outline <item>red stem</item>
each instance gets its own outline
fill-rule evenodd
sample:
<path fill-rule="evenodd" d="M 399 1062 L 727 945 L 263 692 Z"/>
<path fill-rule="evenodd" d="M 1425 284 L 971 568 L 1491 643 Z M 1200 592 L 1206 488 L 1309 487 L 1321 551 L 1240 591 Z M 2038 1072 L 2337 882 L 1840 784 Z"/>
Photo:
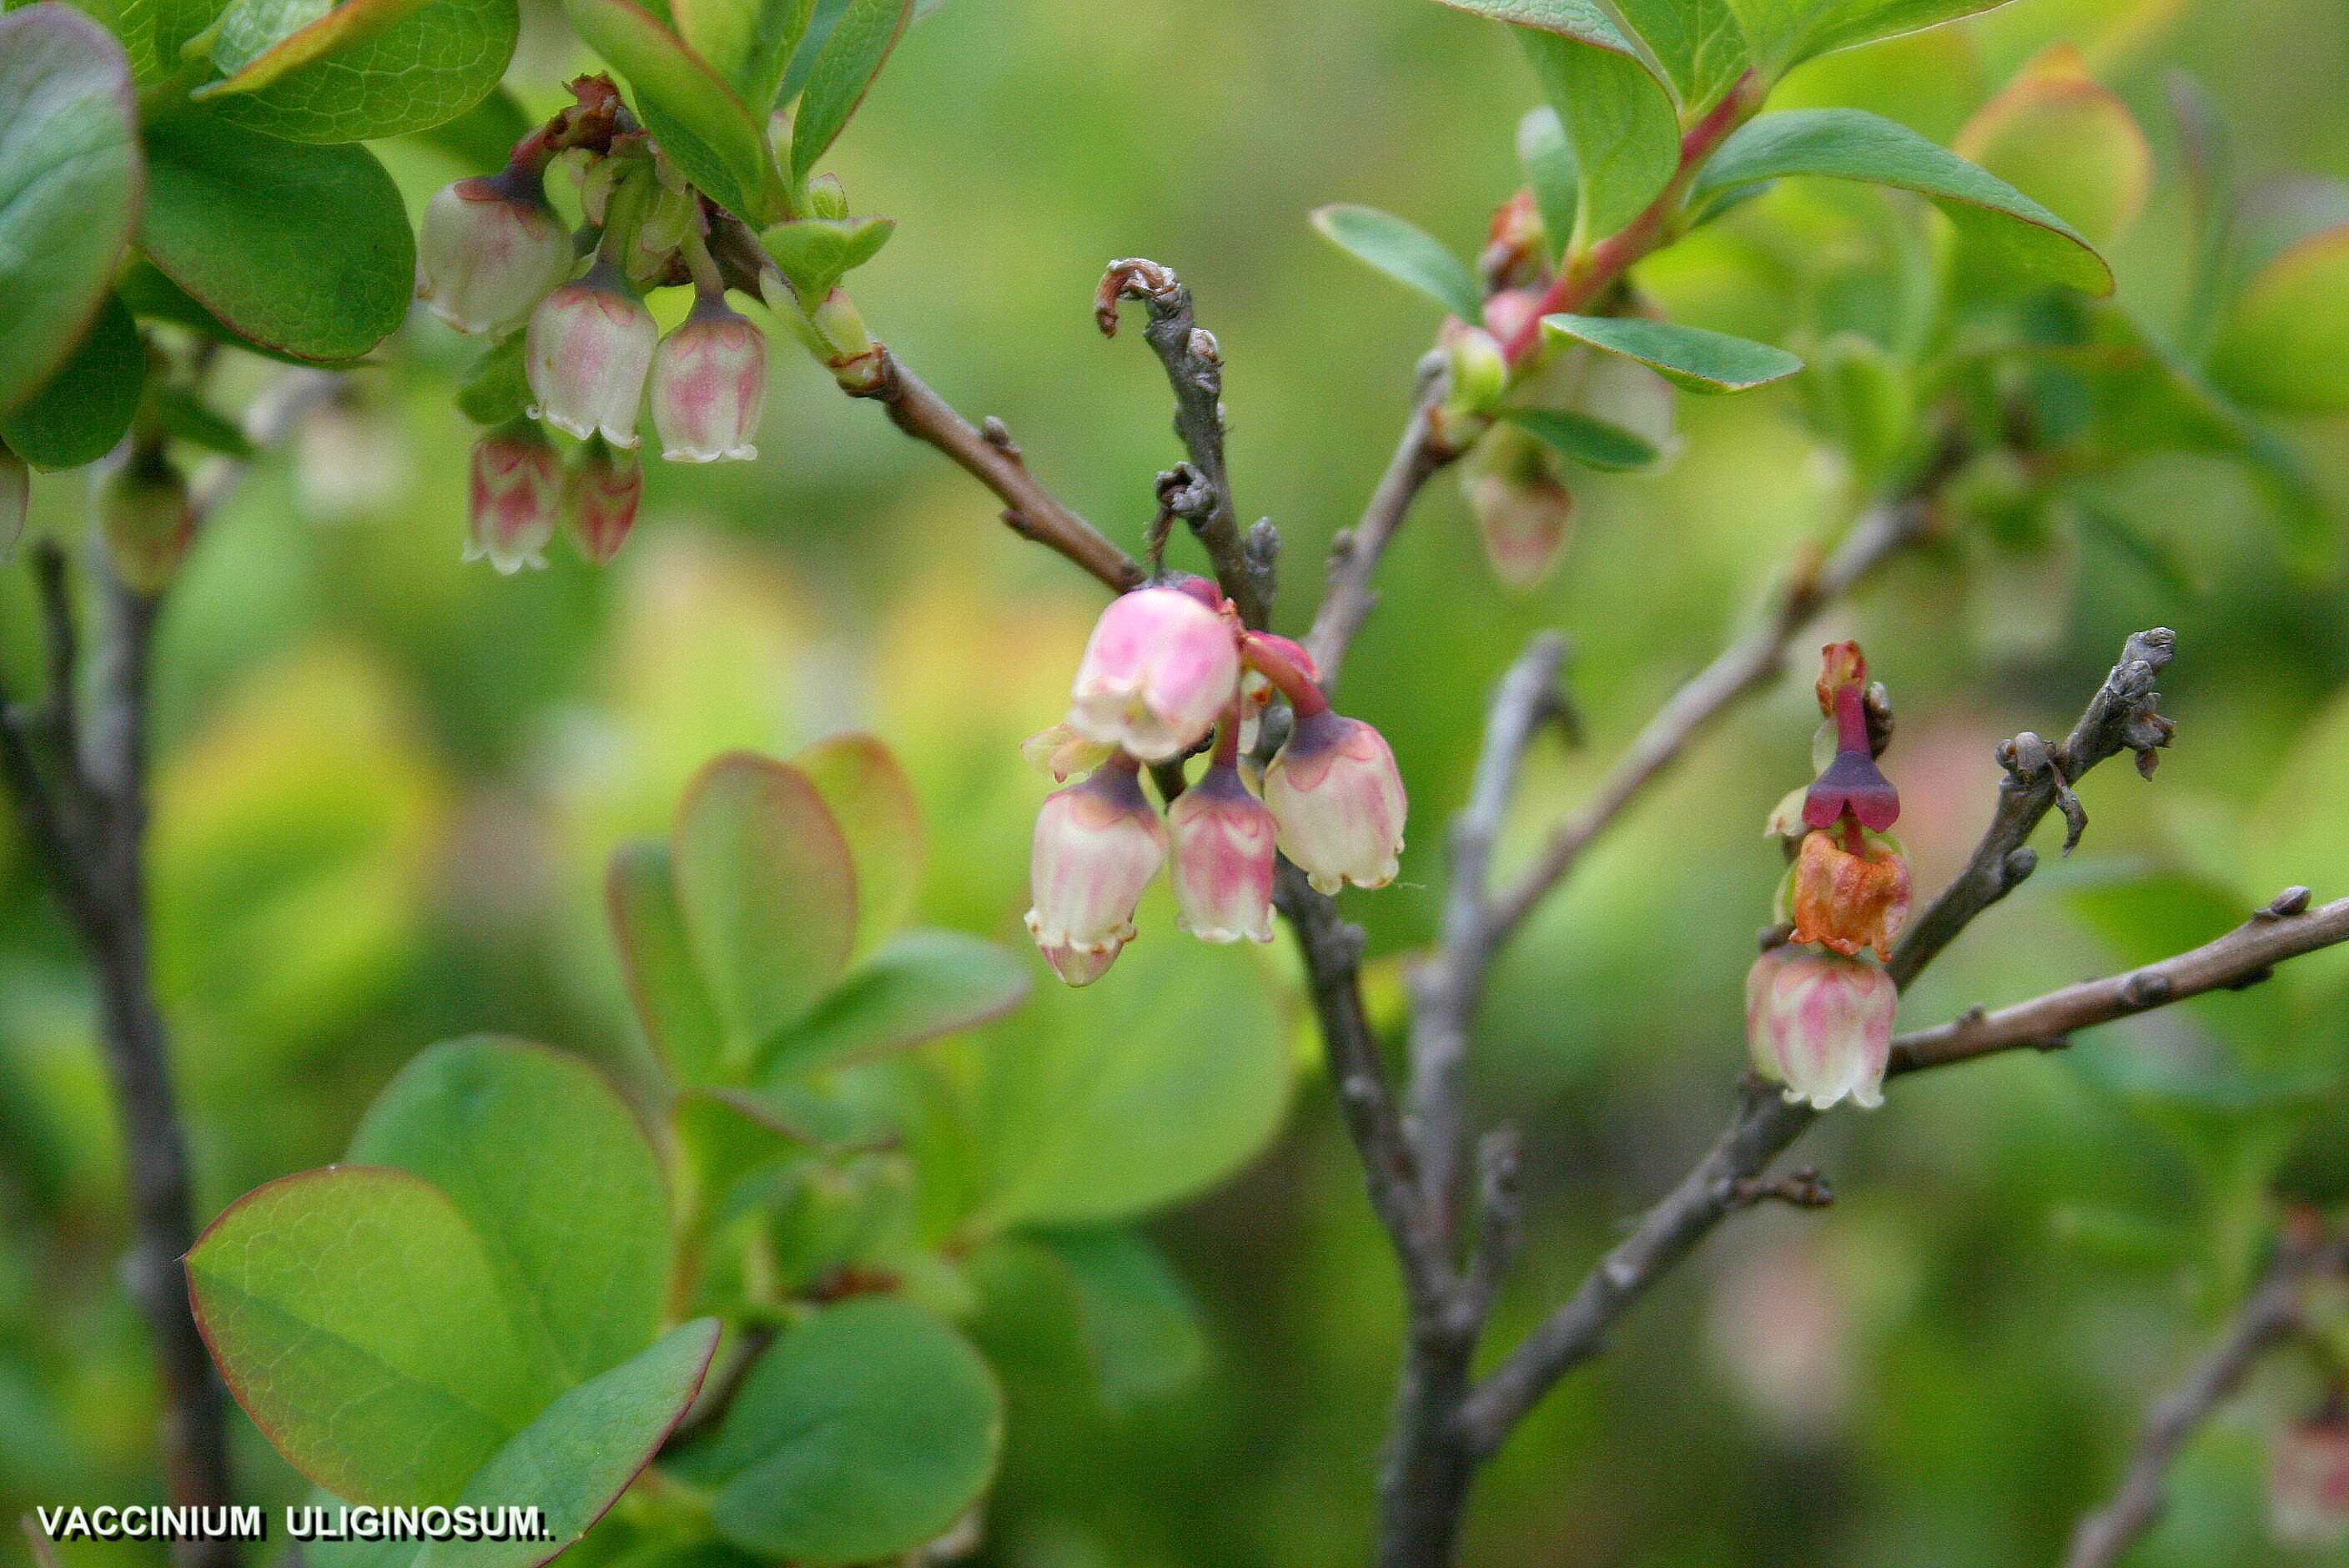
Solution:
<path fill-rule="evenodd" d="M 1540 321 L 1545 315 L 1577 312 L 1620 277 L 1629 268 L 1658 247 L 1698 170 L 1728 136 L 1762 107 L 1758 77 L 1749 70 L 1713 108 L 1683 134 L 1679 160 L 1672 177 L 1650 204 L 1619 232 L 1569 259 L 1541 296 L 1536 309 L 1502 346 L 1512 366 L 1523 362 L 1540 344 Z"/>
<path fill-rule="evenodd" d="M 1246 665 L 1266 677 L 1290 705 L 1299 718 L 1312 717 L 1327 710 L 1330 706 L 1319 685 L 1274 645 L 1250 633 L 1240 639 L 1240 650 Z"/>

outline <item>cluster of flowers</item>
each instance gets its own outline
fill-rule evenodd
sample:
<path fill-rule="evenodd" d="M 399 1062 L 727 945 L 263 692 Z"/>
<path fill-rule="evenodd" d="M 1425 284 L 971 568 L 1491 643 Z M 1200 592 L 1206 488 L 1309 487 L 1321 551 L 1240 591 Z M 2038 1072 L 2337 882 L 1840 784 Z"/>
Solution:
<path fill-rule="evenodd" d="M 1779 895 L 1778 920 L 1790 927 L 1787 939 L 1757 958 L 1745 981 L 1747 1029 L 1754 1067 L 1765 1078 L 1784 1085 L 1786 1098 L 1824 1110 L 1847 1097 L 1864 1109 L 1879 1106 L 1897 1003 L 1897 988 L 1889 975 L 1863 951 L 1886 958 L 1910 907 L 1910 877 L 1900 846 L 1885 834 L 1899 815 L 1899 795 L 1874 761 L 1889 732 L 1880 693 L 1869 693 L 1864 657 L 1855 642 L 1827 645 L 1816 694 L 1826 718 L 1816 750 L 1828 753 L 1814 782 L 1789 794 L 1773 813 L 1764 832 L 1794 843 L 1794 857 Z"/>
<path fill-rule="evenodd" d="M 1309 654 L 1291 640 L 1243 628 L 1233 607 L 1206 580 L 1187 578 L 1124 593 L 1107 607 L 1093 630 L 1076 676 L 1069 717 L 1029 741 L 1027 754 L 1060 779 L 1090 769 L 1084 780 L 1050 795 L 1039 813 L 1032 843 L 1030 934 L 1060 978 L 1079 987 L 1101 977 L 1134 934 L 1133 911 L 1161 865 L 1168 865 L 1182 926 L 1203 942 L 1270 941 L 1276 851 L 1287 854 L 1321 892 L 1386 885 L 1397 873 L 1406 809 L 1405 792 L 1388 742 L 1371 726 L 1331 711 Z M 1214 733 L 1206 770 L 1174 797 L 1162 823 L 1139 783 L 1141 765 L 1179 762 Z M 1259 799 L 1240 770 L 1259 714 L 1278 695 L 1294 717 L 1288 738 L 1261 772 Z"/>
<path fill-rule="evenodd" d="M 544 565 L 543 549 L 566 516 L 584 553 L 599 563 L 616 553 L 633 525 L 643 489 L 636 426 L 647 388 L 664 459 L 689 462 L 750 459 L 764 397 L 768 353 L 761 329 L 730 307 L 703 240 L 708 220 L 702 202 L 636 134 L 585 168 L 581 186 L 588 223 L 578 240 L 565 231 L 544 194 L 548 152 L 541 137 L 527 138 L 502 174 L 457 181 L 434 194 L 420 226 L 419 294 L 437 316 L 463 333 L 502 335 L 526 323 L 523 362 L 532 400 L 526 416 L 495 429 L 476 444 L 471 467 L 469 560 L 486 558 L 501 573 Z M 637 279 L 663 280 L 683 265 L 697 290 L 689 317 L 663 339 L 637 289 Z M 569 469 L 537 420 L 585 443 Z M 572 277 L 592 245 L 594 259 L 582 277 Z"/>

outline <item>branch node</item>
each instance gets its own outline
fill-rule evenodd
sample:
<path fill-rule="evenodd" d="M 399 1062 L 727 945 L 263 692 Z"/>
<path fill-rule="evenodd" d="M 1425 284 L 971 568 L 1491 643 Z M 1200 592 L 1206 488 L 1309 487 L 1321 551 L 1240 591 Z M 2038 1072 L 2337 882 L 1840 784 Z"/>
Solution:
<path fill-rule="evenodd" d="M 2146 970 L 2132 975 L 2124 982 L 2121 990 L 2121 997 L 2130 1007 L 2140 1009 L 2158 1006 L 2168 1000 L 2174 987 L 2168 977 L 2155 971 Z"/>
<path fill-rule="evenodd" d="M 2001 862 L 2002 892 L 2009 892 L 2028 879 L 2037 870 L 2038 859 L 2036 851 L 2028 846 L 2018 846 L 2005 856 Z"/>
<path fill-rule="evenodd" d="M 1835 1201 L 1834 1190 L 1817 1169 L 1806 1166 L 1779 1179 L 1739 1178 L 1724 1183 L 1720 1195 L 1724 1208 L 1733 1212 L 1748 1209 L 1764 1202 L 1778 1202 L 1798 1209 L 1816 1210 L 1831 1206 Z"/>
<path fill-rule="evenodd" d="M 989 415 L 983 418 L 980 428 L 981 438 L 987 444 L 999 451 L 1013 461 L 1021 461 L 1023 455 L 1021 449 L 1015 441 L 1003 420 L 997 416 Z"/>
<path fill-rule="evenodd" d="M 2295 884 L 2287 888 L 2254 914 L 2254 920 L 2271 921 L 2292 918 L 2304 913 L 2310 906 L 2312 896 L 2311 890 L 2306 886 Z"/>

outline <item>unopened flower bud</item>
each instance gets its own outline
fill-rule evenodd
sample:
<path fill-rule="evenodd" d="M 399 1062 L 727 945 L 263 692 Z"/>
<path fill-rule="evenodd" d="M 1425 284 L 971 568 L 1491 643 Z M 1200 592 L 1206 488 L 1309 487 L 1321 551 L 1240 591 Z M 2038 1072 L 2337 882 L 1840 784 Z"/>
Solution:
<path fill-rule="evenodd" d="M 579 438 L 599 432 L 616 447 L 632 450 L 639 444 L 636 428 L 645 384 L 659 335 L 653 319 L 615 264 L 600 260 L 585 277 L 548 293 L 530 317 L 523 357 L 533 403 L 529 413 Z"/>
<path fill-rule="evenodd" d="M 1176 799 L 1166 814 L 1172 851 L 1170 869 L 1182 925 L 1195 936 L 1206 942 L 1271 941 L 1277 827 L 1270 811 L 1249 792 L 1232 760 L 1219 757 L 1204 776 Z M 1237 752 L 1237 730 L 1231 748 Z"/>
<path fill-rule="evenodd" d="M 1385 886 L 1398 873 L 1407 806 L 1405 790 L 1389 745 L 1371 725 L 1338 716 L 1324 707 L 1314 712 L 1299 712 L 1288 738 L 1264 774 L 1264 799 L 1278 822 L 1279 848 L 1308 874 L 1313 887 L 1334 894 L 1346 881 L 1369 889 Z"/>
<path fill-rule="evenodd" d="M 1495 210 L 1489 228 L 1487 242 L 1479 258 L 1479 270 L 1488 290 L 1539 286 L 1547 269 L 1549 248 L 1537 205 L 1530 190 L 1522 190 Z"/>
<path fill-rule="evenodd" d="M 2349 1415 L 2330 1407 L 2285 1429 L 2274 1439 L 2269 1481 L 2271 1533 L 2281 1544 L 2310 1549 L 2335 1548 L 2349 1537 Z"/>
<path fill-rule="evenodd" d="M 1538 469 L 1526 475 L 1495 469 L 1467 476 L 1464 487 L 1489 562 L 1496 577 L 1508 588 L 1528 590 L 1544 581 L 1560 558 L 1570 535 L 1574 506 L 1573 495 L 1563 483 Z"/>
<path fill-rule="evenodd" d="M 1790 875 L 1794 943 L 1819 943 L 1845 955 L 1857 955 L 1863 947 L 1873 946 L 1879 957 L 1889 958 L 1894 938 L 1907 919 L 1911 897 L 1910 877 L 1904 859 L 1891 843 L 1847 823 L 1837 829 L 1810 830 L 1803 840 Z"/>
<path fill-rule="evenodd" d="M 1038 814 L 1031 851 L 1031 907 L 1025 920 L 1031 935 L 1049 957 L 1058 948 L 1081 954 L 1110 954 L 1133 935 L 1133 914 L 1137 903 L 1166 856 L 1166 833 L 1139 786 L 1136 766 L 1131 758 L 1114 758 L 1083 782 L 1049 796 Z"/>
<path fill-rule="evenodd" d="M 419 232 L 419 296 L 436 316 L 462 333 L 502 332 L 524 321 L 540 298 L 567 277 L 575 261 L 573 242 L 544 197 L 541 174 L 516 164 L 497 176 L 463 180 L 440 189 L 428 203 Z"/>
<path fill-rule="evenodd" d="M 1508 365 L 1495 336 L 1485 328 L 1448 317 L 1441 330 L 1441 340 L 1449 362 L 1449 394 L 1446 405 L 1455 417 L 1490 412 L 1506 388 Z"/>
<path fill-rule="evenodd" d="M 129 459 L 100 481 L 97 501 L 101 530 L 114 568 L 124 585 L 143 595 L 158 594 L 170 583 L 193 542 L 195 521 L 185 476 L 159 450 L 136 446 Z"/>
<path fill-rule="evenodd" d="M 29 511 L 29 470 L 24 460 L 4 444 L 0 444 L 0 560 L 6 560 L 23 536 Z"/>
<path fill-rule="evenodd" d="M 564 512 L 582 553 L 597 564 L 606 563 L 616 556 L 633 528 L 642 495 L 644 471 L 636 454 L 617 450 L 599 436 L 590 438 L 565 475 Z"/>
<path fill-rule="evenodd" d="M 1784 1087 L 1785 1099 L 1825 1110 L 1847 1097 L 1863 1109 L 1881 1105 L 1881 1084 L 1888 1063 L 1898 993 L 1892 980 L 1882 969 L 1868 962 L 1790 944 L 1777 947 L 1757 958 L 1745 981 L 1748 1043 L 1757 1072 Z"/>
<path fill-rule="evenodd" d="M 826 363 L 835 366 L 845 364 L 872 352 L 873 341 L 852 298 L 843 290 L 835 287 L 809 314 L 809 320 L 824 349 L 833 356 Z"/>
<path fill-rule="evenodd" d="M 550 438 L 528 421 L 517 420 L 482 438 L 473 448 L 469 493 L 469 541 L 462 558 L 468 562 L 486 559 L 502 575 L 546 565 L 543 551 L 554 531 L 562 507 L 564 486 L 562 462 Z"/>
<path fill-rule="evenodd" d="M 843 184 L 836 174 L 824 173 L 811 181 L 808 186 L 809 214 L 816 219 L 837 221 L 848 218 L 849 206 Z"/>
<path fill-rule="evenodd" d="M 698 462 L 756 458 L 755 438 L 763 405 L 767 368 L 766 341 L 757 325 L 728 306 L 720 294 L 700 294 L 688 320 L 660 343 L 651 365 L 650 384 L 654 420 L 667 460 Z"/>
<path fill-rule="evenodd" d="M 1241 668 L 1232 629 L 1216 611 L 1178 588 L 1153 587 L 1128 593 L 1112 601 L 1098 621 L 1086 648 L 1073 686 L 1069 725 L 1081 736 L 1118 746 L 1144 761 L 1159 761 L 1183 754 L 1205 735 L 1237 691 Z"/>
<path fill-rule="evenodd" d="M 1528 328 L 1539 313 L 1541 291 L 1532 288 L 1515 288 L 1495 292 L 1485 300 L 1483 324 L 1496 340 L 1505 343 L 1510 342 Z"/>

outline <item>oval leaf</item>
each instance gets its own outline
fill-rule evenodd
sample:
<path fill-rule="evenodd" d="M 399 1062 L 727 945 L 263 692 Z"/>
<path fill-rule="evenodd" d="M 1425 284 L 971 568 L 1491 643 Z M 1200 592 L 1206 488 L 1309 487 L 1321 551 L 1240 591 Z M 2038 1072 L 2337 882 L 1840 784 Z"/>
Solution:
<path fill-rule="evenodd" d="M 719 1320 L 704 1317 L 682 1325 L 629 1360 L 565 1393 L 489 1460 L 466 1485 L 458 1503 L 485 1510 L 533 1506 L 542 1510 L 545 1540 L 429 1542 L 414 1558 L 414 1568 L 537 1568 L 578 1542 L 651 1460 L 701 1388 L 720 1330 Z"/>
<path fill-rule="evenodd" d="M 44 3 L 0 15 L 0 292 L 7 320 L 0 334 L 0 417 L 22 407 L 65 365 L 104 301 L 110 277 L 128 243 L 140 201 L 142 177 L 129 67 L 120 45 L 81 12 L 63 4 Z"/>
<path fill-rule="evenodd" d="M 1643 363 L 1682 388 L 1702 394 L 1741 391 L 1790 377 L 1804 367 L 1799 357 L 1775 346 L 1704 329 L 1632 317 L 1599 317 L 1557 314 L 1543 318 L 1544 330 L 1555 340 L 1573 340 Z"/>
<path fill-rule="evenodd" d="M 673 864 L 689 944 L 727 1031 L 729 1055 L 746 1066 L 760 1045 L 807 1016 L 842 974 L 852 950 L 858 901 L 848 845 L 814 785 L 798 769 L 746 753 L 733 753 L 710 763 L 688 791 L 672 840 Z"/>
<path fill-rule="evenodd" d="M 761 1076 L 772 1078 L 801 1075 L 914 1045 L 986 1022 L 1017 1006 L 1030 987 L 1027 959 L 990 942 L 958 933 L 918 930 L 893 941 L 821 1005 L 812 1016 L 775 1041 L 765 1053 Z"/>
<path fill-rule="evenodd" d="M 2141 128 L 2120 98 L 2090 77 L 2077 50 L 2060 45 L 2029 64 L 1967 123 L 1955 140 L 1954 150 L 2064 217 L 2094 243 L 2107 243 L 2133 223 L 2150 192 L 2155 172 L 2152 150 Z"/>
<path fill-rule="evenodd" d="M 843 129 L 903 31 L 910 16 L 912 0 L 850 0 L 812 63 L 792 124 L 792 174 L 795 183 L 805 180 L 818 160 Z"/>
<path fill-rule="evenodd" d="M 1789 110 L 1763 116 L 1735 132 L 1701 172 L 1694 190 L 1698 197 L 1768 180 L 1804 175 L 1875 183 L 1914 191 L 1933 201 L 1984 257 L 2000 266 L 2101 295 L 2111 293 L 2114 278 L 2106 262 L 2073 226 L 2009 184 L 1898 123 L 1857 109 Z"/>
<path fill-rule="evenodd" d="M 319 144 L 349 141 L 422 130 L 455 119 L 486 98 L 501 80 L 519 36 L 517 0 L 349 0 L 309 19 L 280 0 L 241 0 L 225 14 L 213 57 L 230 75 L 192 95 L 214 101 L 222 118 L 275 136 Z"/>
<path fill-rule="evenodd" d="M 1557 112 L 1578 171 L 1579 237 L 1591 241 L 1617 232 L 1658 197 L 1678 169 L 1681 147 L 1679 120 L 1664 87 L 1596 6 L 1585 5 L 1588 13 L 1572 31 L 1521 30 L 1519 39 L 1549 101 Z"/>
<path fill-rule="evenodd" d="M 1317 209 L 1310 216 L 1316 228 L 1330 241 L 1371 267 L 1436 301 L 1454 315 L 1471 323 L 1482 320 L 1482 292 L 1466 265 L 1425 232 L 1398 217 L 1363 205 L 1334 204 Z"/>
<path fill-rule="evenodd" d="M 596 1070 L 575 1057 L 521 1041 L 477 1037 L 444 1043 L 419 1055 L 379 1095 L 353 1138 L 352 1161 L 398 1168 L 430 1182 L 447 1196 L 481 1240 L 500 1289 L 527 1348 L 559 1374 L 558 1387 L 605 1372 L 642 1349 L 656 1333 L 667 1288 L 669 1244 L 668 1198 L 657 1161 L 633 1114 Z"/>
<path fill-rule="evenodd" d="M 1926 28 L 2002 5 L 2006 0 L 1727 0 L 1728 7 L 1745 34 L 1755 63 L 1771 80 L 1805 60 L 1825 53 Z"/>
<path fill-rule="evenodd" d="M 923 831 L 919 809 L 910 780 L 886 746 L 872 735 L 850 734 L 831 738 L 800 752 L 792 761 L 816 786 L 842 832 L 854 869 L 858 904 L 857 954 L 872 951 L 912 913 L 923 867 Z"/>
<path fill-rule="evenodd" d="M 722 205 L 759 228 L 782 215 L 778 179 L 761 127 L 731 88 L 659 20 L 628 0 L 565 0 L 565 8 L 577 32 L 628 82 L 638 112 L 656 139 L 688 178 Z"/>
<path fill-rule="evenodd" d="M 401 324 L 414 286 L 415 249 L 398 191 L 377 159 L 363 147 L 305 147 L 228 125 L 210 111 L 179 116 L 148 129 L 146 145 L 151 189 L 138 230 L 139 247 L 163 274 L 227 327 L 271 349 L 317 362 L 347 359 L 366 353 Z"/>
<path fill-rule="evenodd" d="M 282 1454 L 308 1479 L 352 1501 L 386 1504 L 450 1502 L 475 1470 L 535 1416 L 552 1391 L 514 1331 L 481 1241 L 446 1194 L 406 1171 L 342 1166 L 279 1179 L 238 1200 L 198 1240 L 185 1261 L 197 1322 L 232 1393 Z"/>
<path fill-rule="evenodd" d="M 1288 1103 L 1293 1059 L 1263 972 L 1251 955 L 1231 949 L 1134 944 L 1108 975 L 1081 992 L 1048 985 L 1014 1020 L 984 1035 L 976 1125 L 985 1139 L 989 1191 L 982 1205 L 986 1222 L 1086 1224 L 1126 1219 L 1219 1182 L 1254 1155 L 1277 1130 Z"/>
<path fill-rule="evenodd" d="M 723 1028 L 694 960 L 676 891 L 668 845 L 656 841 L 626 845 L 613 856 L 606 879 L 606 908 L 634 1006 L 646 1037 L 675 1082 L 683 1086 L 717 1081 L 724 1041 Z"/>
<path fill-rule="evenodd" d="M 0 424 L 0 439 L 35 468 L 52 470 L 82 466 L 106 455 L 122 438 L 139 407 L 145 379 L 145 351 L 133 319 L 117 296 L 109 295 L 88 331 L 67 362 L 36 394 L 30 404 Z"/>
<path fill-rule="evenodd" d="M 785 1333 L 745 1377 L 703 1473 L 727 1478 L 710 1515 L 720 1533 L 741 1546 L 812 1568 L 866 1563 L 908 1550 L 944 1533 L 981 1493 L 994 1471 L 1001 1437 L 1001 1398 L 991 1371 L 960 1335 L 931 1315 L 903 1301 L 868 1297 L 828 1308 Z"/>
<path fill-rule="evenodd" d="M 2211 375 L 2229 393 L 2253 406 L 2293 413 L 2327 414 L 2349 410 L 2349 225 L 2319 232 L 2289 249 L 2254 276 L 2230 311 L 2213 349 Z"/>
<path fill-rule="evenodd" d="M 1074 1291 L 1081 1332 L 1106 1404 L 1120 1410 L 1178 1388 L 1200 1373 L 1207 1359 L 1207 1345 L 1195 1303 L 1160 1252 L 1140 1234 L 1120 1230 L 1045 1232 L 1037 1238 L 1065 1269 Z"/>
<path fill-rule="evenodd" d="M 1577 411 L 1548 409 L 1505 409 L 1501 417 L 1524 428 L 1565 455 L 1584 465 L 1603 471 L 1628 471 L 1653 466 L 1662 456 L 1657 446 L 1632 431 Z"/>

